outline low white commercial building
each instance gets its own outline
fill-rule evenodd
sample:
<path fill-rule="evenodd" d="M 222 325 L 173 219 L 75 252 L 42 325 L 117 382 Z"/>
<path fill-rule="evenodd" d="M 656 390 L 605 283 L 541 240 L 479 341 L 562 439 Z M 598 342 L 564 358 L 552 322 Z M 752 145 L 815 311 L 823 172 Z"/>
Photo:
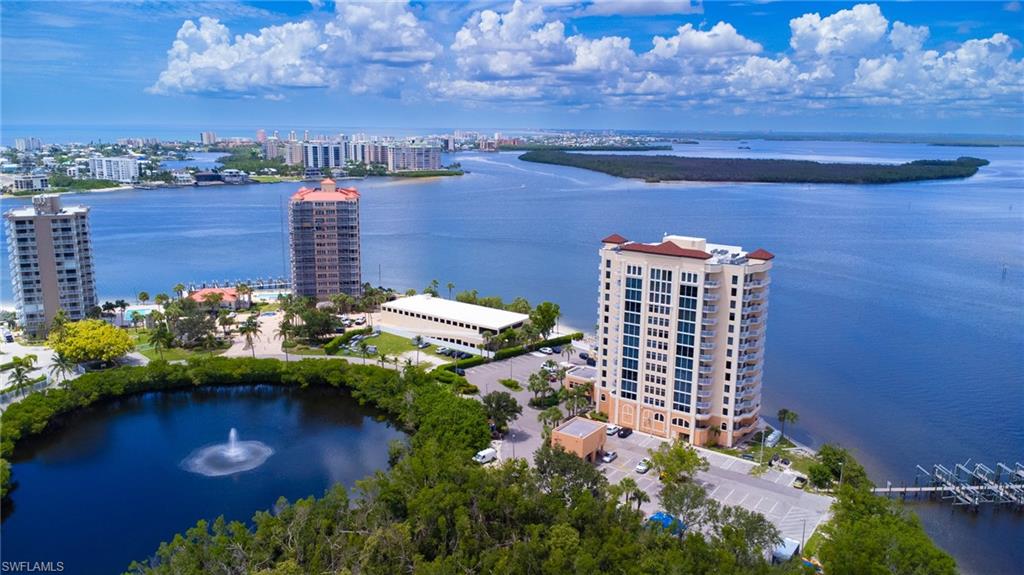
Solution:
<path fill-rule="evenodd" d="M 89 170 L 93 179 L 110 180 L 123 183 L 132 183 L 138 180 L 139 176 L 139 172 L 137 159 L 129 156 L 123 157 L 102 157 L 89 159 Z"/>
<path fill-rule="evenodd" d="M 521 328 L 528 319 L 528 315 L 421 294 L 397 299 L 383 304 L 381 318 L 382 327 L 393 329 L 405 335 L 418 335 L 432 340 L 469 348 L 482 349 L 487 340 L 485 332 L 493 335 L 515 328 Z"/>
<path fill-rule="evenodd" d="M 49 188 L 49 181 L 47 175 L 33 174 L 21 174 L 14 176 L 13 187 L 15 191 L 41 191 Z"/>

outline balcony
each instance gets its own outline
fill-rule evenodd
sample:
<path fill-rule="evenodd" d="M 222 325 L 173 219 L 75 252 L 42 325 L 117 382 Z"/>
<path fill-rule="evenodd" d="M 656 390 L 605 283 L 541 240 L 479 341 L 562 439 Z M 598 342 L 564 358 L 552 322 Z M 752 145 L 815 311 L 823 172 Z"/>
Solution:
<path fill-rule="evenodd" d="M 752 398 L 758 396 L 761 388 L 758 384 L 753 386 L 743 387 L 739 388 L 738 397 L 745 398 Z"/>
<path fill-rule="evenodd" d="M 737 347 L 741 353 L 749 350 L 758 350 L 761 348 L 761 344 L 759 340 L 755 340 L 750 342 L 741 344 Z"/>
<path fill-rule="evenodd" d="M 713 362 L 714 360 L 714 355 L 712 354 L 700 354 L 699 358 L 701 362 Z"/>
<path fill-rule="evenodd" d="M 698 389 L 695 395 L 699 398 L 706 399 L 712 397 L 713 394 L 712 391 L 703 389 Z"/>
<path fill-rule="evenodd" d="M 700 377 L 702 378 L 698 378 L 698 385 L 701 386 L 709 386 L 713 384 L 713 379 L 708 377 Z"/>
<path fill-rule="evenodd" d="M 702 318 L 702 325 L 709 326 L 716 326 L 718 321 L 717 318 L 711 317 L 706 317 L 706 316 Z"/>
<path fill-rule="evenodd" d="M 751 385 L 759 383 L 761 379 L 759 375 L 753 375 L 749 376 L 743 377 L 736 382 L 740 385 Z"/>
<path fill-rule="evenodd" d="M 710 419 L 711 415 L 710 413 L 697 411 L 694 415 L 694 419 L 700 421 L 704 421 Z"/>
<path fill-rule="evenodd" d="M 704 312 L 709 313 L 715 313 L 719 310 L 718 309 L 717 305 L 707 304 L 709 305 L 704 305 L 703 308 Z"/>
<path fill-rule="evenodd" d="M 760 324 L 762 320 L 758 317 L 752 317 L 752 318 L 741 320 L 740 325 L 743 327 L 749 327 L 755 325 Z"/>
<path fill-rule="evenodd" d="M 705 280 L 704 284 L 704 288 L 707 289 L 714 289 L 720 287 L 720 281 L 716 280 Z"/>
<path fill-rule="evenodd" d="M 715 369 L 711 366 L 705 365 L 700 365 L 698 369 L 698 373 L 706 375 L 709 374 L 713 374 Z"/>
<path fill-rule="evenodd" d="M 737 373 L 741 375 L 752 374 L 760 372 L 760 367 L 756 365 L 751 366 L 747 366 L 739 369 L 738 368 Z"/>
<path fill-rule="evenodd" d="M 711 403 L 709 402 L 704 402 L 698 401 L 695 405 L 698 411 L 699 410 L 710 410 L 711 408 Z"/>
<path fill-rule="evenodd" d="M 756 338 L 762 336 L 762 330 L 758 329 L 741 329 L 740 334 L 740 338 Z"/>
<path fill-rule="evenodd" d="M 769 278 L 758 280 L 753 280 L 745 283 L 745 287 L 762 288 L 767 287 L 771 283 Z"/>
<path fill-rule="evenodd" d="M 700 344 L 700 349 L 705 350 L 712 350 L 716 347 L 714 342 L 706 341 L 702 341 Z"/>
<path fill-rule="evenodd" d="M 718 301 L 719 297 L 719 295 L 714 293 L 705 292 L 703 296 L 704 301 L 709 301 L 711 302 Z"/>
<path fill-rule="evenodd" d="M 760 357 L 760 353 L 747 353 L 739 356 L 739 360 L 743 362 L 750 362 L 757 361 Z"/>
<path fill-rule="evenodd" d="M 703 330 L 702 334 L 701 332 L 701 337 L 710 338 L 714 338 L 716 335 L 716 331 L 714 330 Z"/>

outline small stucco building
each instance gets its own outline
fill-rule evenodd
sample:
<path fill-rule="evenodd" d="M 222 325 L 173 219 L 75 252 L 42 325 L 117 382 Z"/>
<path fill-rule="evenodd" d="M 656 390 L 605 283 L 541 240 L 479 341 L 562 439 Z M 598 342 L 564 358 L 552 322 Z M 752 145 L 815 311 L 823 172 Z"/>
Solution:
<path fill-rule="evenodd" d="M 208 296 L 218 293 L 221 297 L 219 304 L 219 308 L 235 311 L 249 308 L 249 302 L 244 298 L 239 296 L 236 288 L 202 288 L 190 293 L 188 297 L 194 301 L 201 304 L 205 303 Z"/>
<path fill-rule="evenodd" d="M 580 417 L 575 417 L 557 426 L 552 432 L 551 440 L 552 446 L 560 446 L 567 451 L 574 454 L 588 462 L 596 462 L 604 448 L 607 436 L 606 431 L 606 424 L 602 422 Z"/>
<path fill-rule="evenodd" d="M 530 319 L 528 315 L 436 297 L 429 294 L 402 297 L 382 305 L 381 322 L 383 328 L 411 337 L 417 335 L 435 341 L 478 350 L 483 348 L 486 342 L 485 333 L 495 335 L 510 329 L 519 329 Z"/>

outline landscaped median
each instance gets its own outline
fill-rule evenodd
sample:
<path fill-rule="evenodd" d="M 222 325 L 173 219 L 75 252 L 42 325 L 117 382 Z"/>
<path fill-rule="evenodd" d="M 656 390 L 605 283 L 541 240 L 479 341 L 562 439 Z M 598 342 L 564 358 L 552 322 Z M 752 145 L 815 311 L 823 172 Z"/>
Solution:
<path fill-rule="evenodd" d="M 388 413 L 404 428 L 415 431 L 414 441 L 433 439 L 453 449 L 464 449 L 468 456 L 489 443 L 489 435 L 486 417 L 479 402 L 461 397 L 437 378 L 413 367 L 399 372 L 375 366 L 313 360 L 285 362 L 274 359 L 231 358 L 214 357 L 192 360 L 185 365 L 155 361 L 140 367 L 125 367 L 89 373 L 69 382 L 66 388 L 34 393 L 8 408 L 0 417 L 0 473 L 3 478 L 2 495 L 8 494 L 9 465 L 7 461 L 22 438 L 41 433 L 60 424 L 60 416 L 101 401 L 147 392 L 185 389 L 202 386 L 271 385 L 294 386 L 325 386 L 345 389 L 361 402 L 372 404 Z"/>

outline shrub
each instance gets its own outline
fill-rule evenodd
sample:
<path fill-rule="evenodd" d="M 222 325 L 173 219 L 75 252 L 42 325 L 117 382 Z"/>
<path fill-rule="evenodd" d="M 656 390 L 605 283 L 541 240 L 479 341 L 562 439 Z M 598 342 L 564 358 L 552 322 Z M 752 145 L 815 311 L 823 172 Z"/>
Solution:
<path fill-rule="evenodd" d="M 336 354 L 340 347 L 347 344 L 351 339 L 357 335 L 367 335 L 373 332 L 371 327 L 365 327 L 359 329 L 351 330 L 334 338 L 322 347 L 327 355 L 332 355 Z"/>
<path fill-rule="evenodd" d="M 593 420 L 604 422 L 608 422 L 608 417 L 605 413 L 595 410 L 588 413 L 587 417 Z"/>

